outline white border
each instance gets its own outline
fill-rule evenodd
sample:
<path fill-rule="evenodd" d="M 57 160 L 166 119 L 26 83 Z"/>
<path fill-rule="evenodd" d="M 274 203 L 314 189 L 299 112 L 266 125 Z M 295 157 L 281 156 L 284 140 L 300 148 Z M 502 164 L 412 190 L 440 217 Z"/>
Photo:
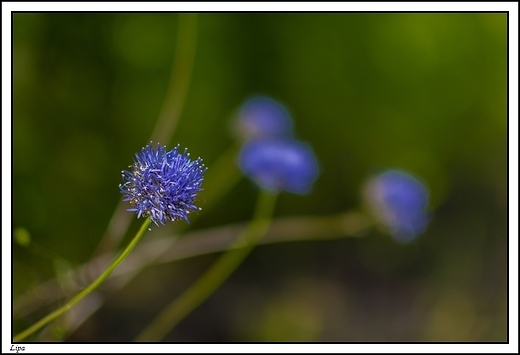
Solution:
<path fill-rule="evenodd" d="M 519 187 L 518 165 L 519 139 L 518 135 L 519 129 L 519 119 L 518 102 L 519 94 L 518 77 L 519 73 L 518 42 L 518 3 L 512 4 L 512 9 L 509 13 L 509 89 L 508 95 L 509 103 L 509 125 L 508 129 L 509 147 L 509 236 L 509 329 L 510 341 L 518 354 L 519 348 L 518 338 L 519 330 L 519 293 L 519 280 L 518 276 L 519 264 L 519 249 L 518 238 L 519 234 L 518 223 L 519 210 L 518 209 L 519 203 L 518 199 Z"/>
<path fill-rule="evenodd" d="M 336 12 L 341 11 L 449 11 L 513 11 L 516 4 L 509 2 L 13 2 L 2 4 L 2 11 L 143 11 L 147 12 L 156 11 L 195 11 L 199 12 L 206 11 L 305 11 L 315 12 L 332 11 Z"/>
<path fill-rule="evenodd" d="M 11 315 L 12 294 L 11 279 L 12 272 L 11 263 L 12 258 L 11 251 L 11 224 L 12 220 L 11 215 L 11 206 L 12 186 L 11 179 L 12 175 L 11 162 L 11 140 L 12 142 L 11 129 L 11 17 L 10 12 L 4 11 L 5 8 L 2 3 L 2 256 L 1 260 L 2 264 L 2 314 L 7 315 Z M 5 316 L 2 319 L 2 352 L 6 352 L 10 349 L 4 349 L 4 345 L 11 344 L 11 317 Z"/>
<path fill-rule="evenodd" d="M 268 2 L 231 3 L 197 2 L 162 3 L 154 2 L 141 3 L 137 2 L 82 2 L 78 3 L 46 2 L 14 2 L 8 3 L 2 2 L 2 11 L 2 177 L 2 277 L 2 313 L 6 315 L 11 314 L 11 292 L 5 291 L 11 289 L 11 128 L 11 11 L 199 11 L 362 11 L 509 11 L 509 213 L 509 344 L 264 344 L 260 343 L 246 344 L 80 344 L 18 344 L 25 347 L 25 352 L 53 353 L 106 352 L 148 353 L 233 353 L 237 352 L 266 353 L 278 352 L 315 353 L 416 353 L 421 352 L 434 353 L 518 353 L 518 191 L 518 8 L 518 4 L 514 2 L 479 2 L 475 3 L 461 2 L 422 2 L 418 3 L 398 2 L 310 3 L 282 2 L 278 3 Z M 2 352 L 11 353 L 11 317 L 3 316 L 2 321 Z"/>
<path fill-rule="evenodd" d="M 38 344 L 25 343 L 17 345 L 26 347 L 24 353 L 50 353 L 54 354 L 61 353 L 303 353 L 395 353 L 399 354 L 406 353 L 517 353 L 511 344 L 434 344 L 430 343 L 422 344 L 333 344 L 313 344 L 298 343 L 292 344 L 273 344 L 254 343 L 246 344 L 178 344 L 174 343 L 168 344 L 136 344 L 132 343 L 126 344 L 62 344 L 58 343 Z M 11 344 L 6 344 L 2 350 L 8 354 Z"/>

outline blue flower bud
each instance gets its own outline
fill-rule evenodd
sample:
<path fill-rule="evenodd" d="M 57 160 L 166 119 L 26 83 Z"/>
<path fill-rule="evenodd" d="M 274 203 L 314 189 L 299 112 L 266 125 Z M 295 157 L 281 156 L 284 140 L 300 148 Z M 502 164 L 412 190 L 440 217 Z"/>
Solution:
<path fill-rule="evenodd" d="M 284 105 L 266 96 L 254 96 L 244 102 L 238 111 L 235 123 L 238 135 L 245 140 L 250 140 L 264 138 L 279 138 L 292 136 L 293 123 L 289 112 Z"/>
<path fill-rule="evenodd" d="M 407 242 L 412 240 L 424 231 L 429 221 L 429 217 L 426 210 L 428 206 L 429 192 L 428 187 L 417 178 L 407 173 L 396 170 L 389 170 L 367 181 L 364 191 L 365 201 L 375 216 L 389 231 L 396 241 L 403 242 Z"/>
<path fill-rule="evenodd" d="M 272 192 L 279 192 L 283 190 L 299 194 L 305 194 L 310 192 L 313 183 L 316 179 L 319 173 L 318 164 L 315 156 L 309 145 L 292 139 L 264 139 L 248 142 L 242 148 L 239 158 L 239 166 L 243 173 L 249 177 L 262 188 Z"/>
<path fill-rule="evenodd" d="M 187 149 L 180 153 L 178 144 L 173 150 L 167 151 L 165 146 L 159 146 L 155 150 L 151 143 L 142 149 L 140 153 L 136 153 L 134 161 L 130 171 L 123 171 L 122 175 L 124 183 L 119 185 L 121 191 L 124 195 L 124 201 L 129 201 L 131 208 L 127 210 L 137 212 L 137 217 L 149 217 L 157 225 L 164 224 L 168 221 L 176 221 L 182 219 L 189 223 L 188 214 L 193 211 L 200 211 L 199 207 L 195 206 L 195 202 L 198 192 L 202 190 L 201 186 L 203 179 L 203 174 L 207 169 L 202 163 L 201 157 L 191 162 Z"/>

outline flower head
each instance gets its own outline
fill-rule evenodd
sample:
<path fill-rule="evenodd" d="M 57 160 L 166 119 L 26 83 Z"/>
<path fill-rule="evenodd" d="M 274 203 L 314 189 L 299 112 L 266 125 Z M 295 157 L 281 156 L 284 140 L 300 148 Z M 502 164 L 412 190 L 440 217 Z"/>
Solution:
<path fill-rule="evenodd" d="M 299 194 L 304 194 L 309 192 L 319 173 L 318 164 L 315 156 L 311 148 L 307 144 L 291 139 L 266 139 L 262 140 L 257 140 L 246 143 L 242 148 L 239 159 L 239 165 L 241 170 L 261 187 L 272 192 L 279 192 L 283 190 Z"/>
<path fill-rule="evenodd" d="M 288 110 L 284 105 L 266 96 L 253 96 L 243 103 L 238 112 L 235 123 L 235 127 L 239 135 L 245 140 L 259 139 L 261 138 L 288 137 L 292 136 L 293 123 Z"/>
<path fill-rule="evenodd" d="M 366 183 L 364 191 L 364 196 L 368 206 L 382 224 L 386 226 L 393 237 L 400 242 L 408 242 L 424 231 L 429 221 L 429 217 L 426 211 L 428 204 L 429 192 L 427 186 L 417 178 L 407 173 L 397 170 L 389 170 L 371 179 Z"/>
<path fill-rule="evenodd" d="M 137 153 L 130 171 L 123 171 L 122 175 L 124 183 L 119 185 L 121 191 L 124 195 L 124 201 L 129 201 L 131 206 L 127 211 L 135 211 L 138 217 L 149 217 L 157 225 L 164 224 L 168 221 L 176 221 L 182 219 L 189 223 L 188 216 L 189 212 L 201 210 L 194 204 L 197 195 L 200 190 L 203 179 L 203 174 L 207 169 L 202 163 L 202 158 L 191 161 L 186 148 L 183 153 L 179 152 L 180 145 L 169 151 L 166 150 L 166 146 L 159 146 L 155 150 L 151 143 L 143 148 L 141 152 Z"/>

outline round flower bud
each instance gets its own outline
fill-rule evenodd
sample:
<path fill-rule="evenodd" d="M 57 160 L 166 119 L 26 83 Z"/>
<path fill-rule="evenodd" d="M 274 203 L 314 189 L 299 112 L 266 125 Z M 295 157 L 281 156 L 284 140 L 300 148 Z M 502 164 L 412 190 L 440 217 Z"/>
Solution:
<path fill-rule="evenodd" d="M 243 173 L 249 177 L 263 189 L 273 192 L 287 191 L 299 194 L 305 194 L 310 192 L 313 183 L 316 179 L 319 173 L 318 164 L 315 156 L 309 145 L 292 139 L 264 139 L 248 142 L 242 148 L 239 158 L 239 166 Z"/>
<path fill-rule="evenodd" d="M 417 178 L 405 172 L 397 170 L 389 170 L 377 176 L 372 178 L 365 184 L 364 191 L 364 198 L 367 205 L 378 221 L 387 228 L 390 233 L 395 240 L 401 242 L 407 242 L 412 240 L 424 231 L 429 221 L 429 217 L 426 210 L 428 205 L 429 193 L 428 186 Z"/>
<path fill-rule="evenodd" d="M 292 119 L 286 107 L 282 104 L 266 96 L 253 96 L 242 104 L 237 113 L 234 123 L 234 127 L 237 134 L 245 141 L 264 138 L 279 138 L 292 136 L 293 124 Z"/>

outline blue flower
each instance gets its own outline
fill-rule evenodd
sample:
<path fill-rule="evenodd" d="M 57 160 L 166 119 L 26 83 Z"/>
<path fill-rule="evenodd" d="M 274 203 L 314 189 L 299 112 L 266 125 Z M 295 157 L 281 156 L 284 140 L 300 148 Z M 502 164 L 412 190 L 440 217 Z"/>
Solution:
<path fill-rule="evenodd" d="M 289 112 L 284 105 L 266 96 L 253 96 L 244 102 L 238 111 L 235 123 L 239 136 L 246 140 L 261 139 L 259 138 L 292 137 L 293 122 Z"/>
<path fill-rule="evenodd" d="M 397 170 L 389 170 L 368 181 L 365 187 L 365 198 L 368 206 L 372 211 L 377 219 L 387 227 L 391 235 L 399 242 L 407 242 L 412 240 L 424 231 L 429 221 L 429 217 L 426 210 L 428 206 L 429 192 L 428 187 L 417 178 L 407 173 Z"/>
<path fill-rule="evenodd" d="M 164 224 L 168 221 L 175 221 L 183 219 L 189 223 L 188 214 L 193 211 L 198 211 L 202 208 L 195 206 L 195 200 L 199 191 L 201 191 L 201 184 L 203 180 L 203 174 L 207 169 L 202 163 L 202 159 L 190 160 L 187 148 L 180 154 L 178 144 L 173 150 L 167 151 L 165 146 L 159 146 L 155 150 L 151 143 L 142 149 L 140 153 L 136 153 L 134 161 L 130 171 L 121 171 L 124 183 L 119 185 L 121 191 L 124 195 L 124 201 L 129 201 L 131 208 L 127 210 L 137 212 L 137 217 L 149 217 L 157 225 Z"/>
<path fill-rule="evenodd" d="M 242 148 L 239 158 L 239 165 L 242 172 L 253 180 L 262 188 L 272 192 L 279 192 L 283 190 L 299 194 L 304 194 L 309 192 L 319 173 L 318 164 L 312 149 L 307 144 L 291 139 L 266 139 L 262 140 L 257 140 L 246 143 Z"/>

